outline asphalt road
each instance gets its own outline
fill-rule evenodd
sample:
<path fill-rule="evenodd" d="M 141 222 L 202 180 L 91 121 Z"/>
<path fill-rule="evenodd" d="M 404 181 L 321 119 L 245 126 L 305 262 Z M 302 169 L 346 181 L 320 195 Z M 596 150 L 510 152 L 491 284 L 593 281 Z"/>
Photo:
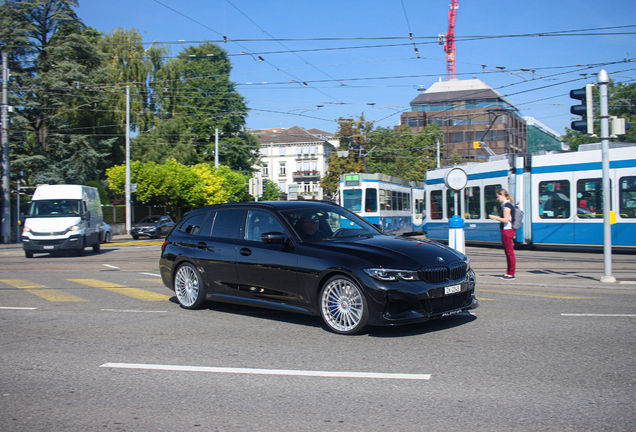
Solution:
<path fill-rule="evenodd" d="M 492 249 L 470 249 L 478 278 L 480 309 L 419 325 L 372 329 L 365 335 L 346 337 L 327 332 L 319 318 L 231 305 L 211 304 L 201 311 L 182 310 L 158 276 L 159 242 L 112 243 L 98 255 L 55 257 L 40 255 L 27 260 L 20 249 L 0 249 L 0 431 L 15 431 L 429 431 L 452 430 L 493 431 L 636 431 L 636 287 L 583 283 L 572 274 L 559 275 L 559 283 L 538 283 L 551 273 L 549 261 L 561 259 L 582 270 L 598 269 L 599 254 L 536 254 L 538 265 L 531 266 L 532 251 L 521 252 L 526 274 L 510 285 L 491 276 L 498 271 L 494 263 L 504 252 Z M 617 257 L 617 265 L 629 269 L 635 255 Z"/>

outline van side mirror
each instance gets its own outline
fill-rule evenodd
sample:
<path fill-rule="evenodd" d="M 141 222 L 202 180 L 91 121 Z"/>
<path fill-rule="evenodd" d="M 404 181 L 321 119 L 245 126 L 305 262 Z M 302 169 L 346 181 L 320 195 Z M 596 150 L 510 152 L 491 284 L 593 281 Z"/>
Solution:
<path fill-rule="evenodd" d="M 91 219 L 91 215 L 90 211 L 86 211 L 84 215 L 83 214 L 82 219 L 87 220 L 85 221 L 90 221 Z"/>

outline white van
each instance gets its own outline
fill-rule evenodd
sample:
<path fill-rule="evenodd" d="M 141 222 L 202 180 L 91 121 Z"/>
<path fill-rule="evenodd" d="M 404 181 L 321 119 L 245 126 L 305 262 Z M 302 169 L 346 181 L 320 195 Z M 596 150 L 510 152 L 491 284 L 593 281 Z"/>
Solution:
<path fill-rule="evenodd" d="M 34 253 L 52 253 L 60 251 L 74 251 L 79 255 L 83 255 L 85 247 L 92 247 L 94 254 L 100 251 L 103 216 L 101 202 L 97 188 L 79 185 L 43 185 L 37 187 L 33 196 L 29 211 L 25 221 L 22 237 L 23 248 L 27 258 L 32 258 Z"/>

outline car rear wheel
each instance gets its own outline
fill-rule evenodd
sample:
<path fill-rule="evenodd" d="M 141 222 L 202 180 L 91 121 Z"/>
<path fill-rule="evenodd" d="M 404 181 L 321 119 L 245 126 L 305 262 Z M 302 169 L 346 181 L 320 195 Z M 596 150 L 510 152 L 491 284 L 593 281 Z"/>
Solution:
<path fill-rule="evenodd" d="M 320 309 L 321 315 L 324 321 L 331 330 L 337 333 L 351 335 L 360 333 L 366 328 L 368 321 L 368 307 L 364 295 L 358 285 L 352 280 L 344 276 L 335 276 L 327 281 L 321 290 L 320 299 Z"/>
<path fill-rule="evenodd" d="M 177 299 L 182 306 L 187 309 L 199 309 L 205 301 L 205 293 L 202 284 L 202 280 L 200 275 L 196 268 L 189 263 L 185 263 L 179 267 L 175 275 L 174 282 L 174 286 Z"/>

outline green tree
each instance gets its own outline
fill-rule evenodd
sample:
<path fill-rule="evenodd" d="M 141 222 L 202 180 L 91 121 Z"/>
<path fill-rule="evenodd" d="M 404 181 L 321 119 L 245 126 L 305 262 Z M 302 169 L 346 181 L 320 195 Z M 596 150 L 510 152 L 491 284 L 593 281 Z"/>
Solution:
<path fill-rule="evenodd" d="M 137 184 L 137 191 L 134 200 L 150 204 L 186 207 L 196 207 L 227 202 L 231 200 L 240 201 L 245 199 L 244 185 L 247 177 L 231 170 L 227 167 L 221 166 L 216 170 L 208 164 L 199 164 L 192 166 L 183 165 L 173 160 L 169 160 L 164 164 L 157 164 L 153 162 L 143 162 L 135 161 L 131 162 L 131 182 Z M 125 193 L 125 165 L 118 165 L 107 169 L 107 175 L 110 189 L 121 195 Z"/>
<path fill-rule="evenodd" d="M 248 109 L 244 99 L 236 90 L 234 83 L 229 80 L 231 65 L 226 51 L 217 45 L 210 43 L 205 43 L 197 46 L 190 46 L 180 53 L 176 59 L 164 65 L 153 66 L 154 81 L 152 87 L 157 99 L 148 107 L 154 109 L 154 120 L 133 142 L 133 155 L 143 160 L 164 161 L 172 157 L 183 163 L 209 162 L 215 160 L 215 131 L 219 130 L 219 162 L 238 171 L 250 171 L 258 159 L 257 151 L 260 147 L 257 139 L 244 131 Z"/>
<path fill-rule="evenodd" d="M 459 154 L 455 148 L 449 159 L 449 163 L 455 165 L 461 163 L 462 159 L 462 158 Z"/>
<path fill-rule="evenodd" d="M 374 151 L 369 155 L 368 164 L 370 172 L 377 172 L 415 181 L 424 181 L 428 170 L 436 167 L 436 141 L 443 139 L 443 134 L 438 125 L 433 124 L 425 127 L 421 132 L 413 133 L 409 127 L 405 125 L 394 128 L 378 128 L 369 134 L 371 141 L 377 144 Z"/>
<path fill-rule="evenodd" d="M 276 201 L 280 200 L 280 196 L 282 192 L 276 184 L 272 181 L 267 179 L 263 179 L 263 186 L 264 190 L 263 195 L 261 198 L 262 201 Z"/>
<path fill-rule="evenodd" d="M 83 128 L 87 115 L 86 110 L 100 104 L 100 97 L 96 94 L 94 85 L 103 76 L 100 67 L 103 58 L 91 42 L 95 37 L 95 31 L 85 26 L 77 17 L 73 9 L 79 4 L 74 0 L 6 0 L 0 7 L 0 19 L 9 29 L 3 29 L 12 77 L 9 84 L 11 89 L 11 104 L 16 107 L 10 140 L 18 145 L 11 146 L 12 170 L 25 169 L 29 183 L 84 183 L 95 178 L 108 164 L 107 157 L 111 151 L 114 139 L 99 139 Z"/>
<path fill-rule="evenodd" d="M 338 193 L 341 175 L 349 173 L 357 173 L 364 172 L 364 168 L 361 160 L 356 160 L 351 154 L 347 157 L 338 157 L 336 153 L 332 153 L 327 161 L 329 168 L 327 173 L 320 181 L 320 185 L 325 195 L 333 197 L 337 195 Z"/>

